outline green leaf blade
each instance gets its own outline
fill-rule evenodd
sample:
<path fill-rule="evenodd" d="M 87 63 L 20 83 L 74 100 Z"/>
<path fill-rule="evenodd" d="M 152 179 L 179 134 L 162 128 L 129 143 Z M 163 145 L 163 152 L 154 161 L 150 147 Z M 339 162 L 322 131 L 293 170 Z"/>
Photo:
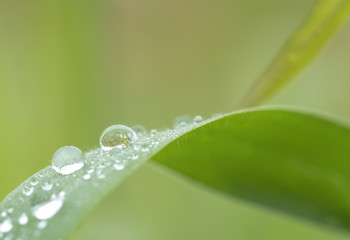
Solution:
<path fill-rule="evenodd" d="M 247 111 L 236 112 L 216 119 L 212 119 L 200 125 L 192 125 L 183 131 L 171 130 L 160 132 L 152 138 L 150 151 L 142 153 L 135 159 L 131 153 L 108 152 L 97 149 L 86 153 L 87 160 L 83 169 L 71 175 L 62 176 L 49 167 L 42 170 L 30 178 L 10 194 L 0 205 L 0 214 L 6 212 L 6 216 L 0 215 L 0 224 L 9 218 L 14 228 L 0 236 L 0 240 L 8 236 L 23 239 L 67 239 L 83 220 L 92 208 L 125 178 L 147 160 L 151 159 L 216 190 L 226 193 L 231 196 L 254 202 L 319 222 L 335 225 L 346 229 L 350 229 L 350 180 L 348 176 L 350 169 L 347 159 L 350 154 L 350 130 L 343 126 L 314 116 L 288 110 L 274 109 L 254 109 Z M 64 205 L 52 218 L 44 220 L 46 225 L 43 229 L 39 229 L 41 222 L 33 216 L 33 207 L 64 191 Z M 116 170 L 113 164 L 122 159 L 128 159 L 123 170 Z M 29 217 L 28 223 L 23 226 L 18 223 L 19 217 L 24 211 Z M 27 186 L 35 188 L 31 196 L 26 196 L 23 191 Z M 52 190 L 42 190 L 43 185 L 48 181 L 53 184 Z M 90 171 L 91 178 L 84 180 L 84 175 Z M 39 181 L 33 185 L 33 180 Z"/>
<path fill-rule="evenodd" d="M 259 104 L 271 96 L 292 80 L 298 74 L 309 65 L 312 61 L 321 51 L 326 44 L 336 32 L 346 21 L 349 17 L 350 11 L 350 1 L 346 0 L 322 0 L 317 2 L 314 8 L 301 26 L 294 33 L 265 71 L 255 83 L 252 88 L 248 93 L 242 104 L 243 107 L 253 106 Z"/>
<path fill-rule="evenodd" d="M 342 126 L 313 116 L 282 110 L 263 110 L 261 111 L 243 112 L 225 117 L 186 134 L 170 144 L 155 156 L 154 160 L 190 178 L 241 199 L 248 200 L 323 223 L 336 225 L 345 229 L 350 229 L 350 165 L 348 161 L 350 154 L 350 130 Z"/>

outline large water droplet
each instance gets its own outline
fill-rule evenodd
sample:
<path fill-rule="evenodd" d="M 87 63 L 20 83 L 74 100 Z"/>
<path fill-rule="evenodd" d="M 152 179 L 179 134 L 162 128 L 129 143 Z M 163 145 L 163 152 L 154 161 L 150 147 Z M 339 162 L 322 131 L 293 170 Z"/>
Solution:
<path fill-rule="evenodd" d="M 64 201 L 64 192 L 62 192 L 58 195 L 60 196 L 53 195 L 53 197 L 49 201 L 41 203 L 36 205 L 32 208 L 32 212 L 35 217 L 40 220 L 46 220 L 52 218 L 60 209 L 63 205 Z"/>
<path fill-rule="evenodd" d="M 134 131 L 134 130 L 126 126 L 122 125 L 113 125 L 104 130 L 100 138 L 100 145 L 103 150 L 110 150 L 114 148 L 117 148 L 121 149 L 126 147 L 135 142 L 138 138 L 137 134 Z"/>
<path fill-rule="evenodd" d="M 28 215 L 27 217 L 26 213 L 22 213 L 19 218 L 18 221 L 18 222 L 20 225 L 24 225 L 27 224 L 28 220 Z"/>
<path fill-rule="evenodd" d="M 1 223 L 0 224 L 0 232 L 2 233 L 6 233 L 10 231 L 11 231 L 11 230 L 13 227 L 13 225 L 10 219 L 6 219 Z"/>
<path fill-rule="evenodd" d="M 64 146 L 56 151 L 52 159 L 52 163 L 51 167 L 57 172 L 64 175 L 68 175 L 77 171 L 83 167 L 84 165 L 85 156 L 83 152 L 80 149 L 73 146 Z"/>

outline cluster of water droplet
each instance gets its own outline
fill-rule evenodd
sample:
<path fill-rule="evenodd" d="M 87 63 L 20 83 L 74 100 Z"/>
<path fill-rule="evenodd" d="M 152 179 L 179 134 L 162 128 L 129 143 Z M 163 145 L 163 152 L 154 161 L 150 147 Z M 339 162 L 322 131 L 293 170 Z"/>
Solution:
<path fill-rule="evenodd" d="M 140 125 L 135 126 L 131 128 L 123 125 L 113 125 L 104 130 L 100 138 L 100 148 L 84 153 L 79 149 L 73 146 L 66 146 L 59 149 L 54 153 L 49 171 L 43 170 L 30 178 L 20 187 L 22 196 L 19 199 L 17 195 L 13 196 L 18 201 L 16 205 L 21 206 L 28 205 L 27 211 L 22 211 L 14 206 L 7 206 L 0 208 L 0 239 L 12 240 L 13 239 L 21 239 L 16 235 L 12 235 L 13 229 L 30 224 L 36 226 L 36 230 L 31 235 L 27 232 L 25 237 L 21 240 L 30 239 L 40 236 L 42 230 L 47 228 L 49 221 L 63 209 L 64 209 L 66 197 L 72 194 L 68 191 L 76 191 L 77 187 L 71 187 L 68 185 L 72 184 L 81 188 L 85 187 L 91 191 L 91 185 L 100 191 L 109 186 L 105 182 L 106 177 L 110 178 L 118 178 L 119 175 L 126 174 L 123 170 L 127 167 L 130 169 L 136 168 L 143 160 L 147 159 L 164 146 L 179 136 L 193 129 L 222 116 L 217 114 L 210 119 L 205 120 L 199 115 L 192 118 L 185 116 L 178 117 L 174 122 L 174 128 L 162 131 L 158 131 L 154 129 L 148 132 L 146 128 Z M 74 207 L 79 207 L 84 203 L 83 199 L 74 199 Z M 8 198 L 12 197 L 11 193 Z"/>
<path fill-rule="evenodd" d="M 48 222 L 60 209 L 63 205 L 65 197 L 65 193 L 63 190 L 57 194 L 49 191 L 53 188 L 53 183 L 46 179 L 39 172 L 38 176 L 33 176 L 24 183 L 19 189 L 17 194 L 10 195 L 6 198 L 10 201 L 4 201 L 7 205 L 4 206 L 0 208 L 0 239 L 11 240 L 18 240 L 33 239 L 39 236 L 41 232 L 46 226 Z M 36 226 L 31 234 L 27 232 L 23 238 L 18 237 L 19 228 L 28 224 Z M 40 182 L 41 177 L 46 180 Z M 33 194 L 37 191 L 37 195 Z M 8 205 L 9 203 L 14 205 Z"/>

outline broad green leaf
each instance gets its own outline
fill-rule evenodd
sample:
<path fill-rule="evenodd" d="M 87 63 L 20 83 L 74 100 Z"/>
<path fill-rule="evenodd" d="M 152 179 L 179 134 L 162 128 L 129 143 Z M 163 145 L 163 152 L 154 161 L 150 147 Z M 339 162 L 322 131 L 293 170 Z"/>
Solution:
<path fill-rule="evenodd" d="M 316 3 L 314 8 L 310 13 L 308 17 L 296 32 L 291 37 L 267 69 L 255 83 L 244 100 L 241 106 L 253 106 L 260 103 L 272 95 L 289 82 L 299 73 L 311 63 L 311 62 L 335 33 L 344 23 L 348 19 L 350 12 L 350 1 L 346 0 L 321 0 Z"/>
<path fill-rule="evenodd" d="M 122 180 L 145 161 L 151 158 L 191 178 L 216 190 L 224 192 L 232 196 L 259 203 L 320 222 L 333 224 L 342 227 L 349 228 L 350 218 L 350 184 L 348 174 L 350 167 L 347 160 L 350 155 L 350 130 L 338 124 L 310 115 L 281 109 L 257 109 L 248 111 L 237 112 L 198 123 L 159 132 L 153 132 L 137 141 L 130 150 L 106 151 L 96 149 L 86 153 L 86 160 L 83 168 L 69 175 L 62 175 L 56 172 L 50 167 L 45 168 L 30 178 L 10 194 L 0 205 L 0 240 L 9 237 L 16 239 L 66 239 L 82 221 L 91 209 Z M 28 221 L 23 221 L 23 213 L 28 217 Z M 45 204 L 55 202 L 45 209 Z"/>
<path fill-rule="evenodd" d="M 270 109 L 266 110 L 242 112 L 230 115 L 190 132 L 184 135 L 168 145 L 154 156 L 154 160 L 192 179 L 233 196 L 265 205 L 316 221 L 350 229 L 350 129 L 315 116 L 291 111 Z"/>

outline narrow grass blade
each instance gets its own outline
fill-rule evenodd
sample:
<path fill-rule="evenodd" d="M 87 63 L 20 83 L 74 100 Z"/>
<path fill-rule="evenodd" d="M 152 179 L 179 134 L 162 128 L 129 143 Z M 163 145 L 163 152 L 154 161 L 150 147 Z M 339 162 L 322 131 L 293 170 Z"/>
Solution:
<path fill-rule="evenodd" d="M 279 90 L 290 81 L 299 73 L 308 66 L 335 33 L 344 23 L 348 19 L 350 11 L 350 1 L 346 0 L 319 0 L 308 17 L 296 32 L 291 37 L 273 61 L 262 75 L 255 83 L 242 103 L 241 107 L 253 106 L 259 104 Z"/>

